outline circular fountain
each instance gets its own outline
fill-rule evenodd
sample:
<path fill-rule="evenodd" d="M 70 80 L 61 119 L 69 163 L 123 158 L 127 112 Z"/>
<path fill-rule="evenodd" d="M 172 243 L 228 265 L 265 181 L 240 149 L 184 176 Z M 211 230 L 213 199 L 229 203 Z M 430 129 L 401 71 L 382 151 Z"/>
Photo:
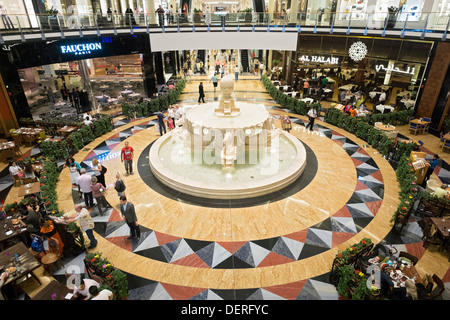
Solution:
<path fill-rule="evenodd" d="M 237 199 L 257 197 L 280 190 L 299 178 L 306 166 L 306 149 L 297 138 L 275 127 L 275 120 L 263 105 L 237 102 L 231 97 L 234 86 L 234 79 L 230 76 L 225 76 L 220 83 L 221 96 L 220 101 L 185 107 L 182 120 L 178 121 L 177 127 L 157 140 L 150 149 L 149 156 L 151 170 L 157 179 L 169 187 L 183 193 L 203 198 L 222 199 Z"/>

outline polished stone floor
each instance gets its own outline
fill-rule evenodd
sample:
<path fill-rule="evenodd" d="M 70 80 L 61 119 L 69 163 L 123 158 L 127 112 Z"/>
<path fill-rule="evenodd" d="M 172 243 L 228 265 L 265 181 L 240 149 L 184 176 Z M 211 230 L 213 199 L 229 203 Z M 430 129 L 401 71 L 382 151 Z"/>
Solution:
<path fill-rule="evenodd" d="M 418 257 L 419 261 L 416 267 L 421 274 L 437 274 L 448 285 L 450 278 L 448 257 L 430 246 L 427 251 L 422 244 L 422 232 L 418 224 L 419 217 L 413 217 L 399 235 L 394 232 L 389 221 L 398 203 L 398 192 L 394 169 L 381 155 L 355 136 L 318 120 L 313 132 L 305 131 L 306 117 L 289 114 L 294 126 L 291 133 L 307 147 L 308 167 L 304 174 L 290 187 L 262 198 L 239 201 L 216 201 L 188 196 L 165 187 L 154 178 L 148 165 L 148 151 L 159 136 L 155 129 L 155 117 L 129 120 L 117 118 L 114 131 L 94 141 L 76 155 L 75 159 L 90 172 L 93 157 L 99 159 L 107 168 L 106 185 L 113 183 L 115 172 L 121 172 L 124 176 L 127 198 L 135 204 L 142 235 L 140 240 L 128 240 L 129 228 L 119 217 L 117 196 L 113 190 L 108 192 L 106 198 L 113 207 L 103 216 L 98 215 L 97 207 L 91 209 L 99 244 L 96 250 L 103 253 L 116 267 L 127 273 L 131 300 L 338 300 L 338 293 L 328 278 L 332 261 L 337 252 L 366 237 L 370 237 L 375 243 L 384 242 Z M 272 100 L 255 76 L 242 76 L 235 86 L 235 100 L 263 104 L 278 121 L 287 112 Z M 214 93 L 207 76 L 193 76 L 180 98 L 179 105 L 197 104 L 199 80 L 205 83 L 206 101 L 217 101 L 221 92 Z M 74 198 L 67 170 L 63 170 L 58 187 L 58 199 L 60 208 L 66 211 L 73 210 L 74 203 L 84 203 L 82 199 Z M 129 141 L 135 150 L 134 174 L 126 176 L 118 154 L 125 141 Z M 84 272 L 83 255 L 66 258 L 65 265 L 80 273 Z M 444 160 L 436 170 L 432 178 L 447 181 L 449 166 Z M 65 270 L 57 270 L 52 277 L 65 281 Z M 30 287 L 29 296 L 40 289 Z M 433 152 L 428 150 L 429 158 Z"/>

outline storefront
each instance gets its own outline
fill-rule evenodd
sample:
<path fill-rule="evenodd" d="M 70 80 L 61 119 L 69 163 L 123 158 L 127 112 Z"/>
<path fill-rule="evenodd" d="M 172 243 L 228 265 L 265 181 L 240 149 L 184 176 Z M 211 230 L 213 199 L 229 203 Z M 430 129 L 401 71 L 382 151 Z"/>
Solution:
<path fill-rule="evenodd" d="M 163 69 L 163 65 L 157 63 L 154 55 L 150 50 L 150 42 L 147 36 L 123 36 L 96 38 L 98 37 L 42 42 L 44 41 L 22 43 L 15 45 L 3 45 L 0 55 L 0 71 L 11 101 L 17 119 L 24 118 L 31 118 L 33 114 L 32 110 L 39 101 L 44 86 L 51 87 L 56 95 L 63 86 L 70 90 L 77 87 L 87 92 L 92 105 L 95 105 L 95 96 L 101 93 L 112 95 L 120 94 L 119 90 L 127 83 L 143 96 L 151 96 L 157 91 L 156 76 L 155 78 L 156 68 Z"/>
<path fill-rule="evenodd" d="M 300 35 L 296 54 L 293 58 L 294 63 L 291 73 L 312 79 L 324 75 L 336 80 L 338 86 L 349 84 L 362 88 L 382 87 L 388 89 L 394 98 L 398 92 L 409 92 L 412 99 L 417 100 L 426 76 L 427 67 L 433 46 L 433 42 L 425 41 L 363 37 L 356 37 L 317 35 Z M 356 51 L 352 50 L 354 46 L 358 47 Z"/>

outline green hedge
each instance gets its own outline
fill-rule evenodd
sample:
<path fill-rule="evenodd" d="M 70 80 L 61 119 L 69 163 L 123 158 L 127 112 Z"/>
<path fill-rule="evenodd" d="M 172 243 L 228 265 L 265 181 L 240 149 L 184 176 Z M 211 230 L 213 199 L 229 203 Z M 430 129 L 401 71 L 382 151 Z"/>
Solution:
<path fill-rule="evenodd" d="M 128 119 L 147 117 L 153 114 L 162 110 L 166 110 L 171 105 L 177 102 L 181 93 L 186 85 L 186 79 L 180 79 L 175 86 L 170 92 L 160 96 L 156 98 L 146 102 L 131 104 L 127 102 L 122 103 L 122 114 Z"/>

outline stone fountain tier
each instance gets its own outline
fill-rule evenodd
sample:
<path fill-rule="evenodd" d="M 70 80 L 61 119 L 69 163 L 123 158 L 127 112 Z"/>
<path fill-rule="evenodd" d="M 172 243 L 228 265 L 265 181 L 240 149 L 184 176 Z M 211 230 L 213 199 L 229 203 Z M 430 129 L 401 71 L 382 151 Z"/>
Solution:
<path fill-rule="evenodd" d="M 193 137 L 201 135 L 204 143 L 202 144 L 209 144 L 213 139 L 216 130 L 219 130 L 223 137 L 227 132 L 231 132 L 236 136 L 239 131 L 247 137 L 246 141 L 246 145 L 248 145 L 249 138 L 264 132 L 268 134 L 269 144 L 270 146 L 270 134 L 273 128 L 274 119 L 269 113 L 263 105 L 258 105 L 247 103 L 238 103 L 240 112 L 235 115 L 227 116 L 220 115 L 215 108 L 218 103 L 212 102 L 186 109 L 183 121 L 183 129 L 187 130 Z M 210 140 L 206 137 L 210 135 Z"/>
<path fill-rule="evenodd" d="M 276 165 L 280 164 L 280 168 L 270 174 L 257 175 L 243 171 L 237 166 L 229 171 L 222 169 L 220 165 L 213 166 L 194 164 L 174 163 L 175 158 L 181 149 L 175 150 L 178 143 L 173 131 L 156 140 L 149 151 L 149 162 L 153 175 L 161 182 L 167 186 L 181 193 L 203 198 L 218 199 L 242 199 L 262 196 L 283 189 L 298 179 L 306 168 L 306 150 L 302 143 L 292 135 L 282 131 L 278 131 L 279 135 L 280 147 L 285 146 L 291 151 L 288 156 L 284 157 L 284 161 L 278 163 L 276 158 L 272 163 Z M 223 180 L 217 180 L 216 177 L 223 177 Z M 252 165 L 247 169 L 252 171 Z"/>

